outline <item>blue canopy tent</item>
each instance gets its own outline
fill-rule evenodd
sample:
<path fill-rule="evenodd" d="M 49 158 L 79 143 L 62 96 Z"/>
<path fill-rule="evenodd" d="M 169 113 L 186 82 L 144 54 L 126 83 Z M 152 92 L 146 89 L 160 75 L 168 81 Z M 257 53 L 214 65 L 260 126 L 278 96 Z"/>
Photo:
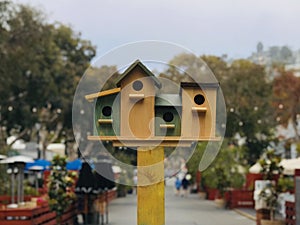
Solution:
<path fill-rule="evenodd" d="M 76 159 L 76 160 L 68 162 L 67 161 L 66 168 L 68 170 L 80 170 L 82 166 L 82 162 L 81 159 Z"/>
<path fill-rule="evenodd" d="M 25 168 L 24 170 L 27 171 L 29 171 L 31 167 L 35 166 L 39 166 L 43 169 L 40 171 L 48 170 L 50 169 L 51 163 L 50 161 L 43 159 L 38 159 L 33 162 L 30 162 L 26 163 Z"/>

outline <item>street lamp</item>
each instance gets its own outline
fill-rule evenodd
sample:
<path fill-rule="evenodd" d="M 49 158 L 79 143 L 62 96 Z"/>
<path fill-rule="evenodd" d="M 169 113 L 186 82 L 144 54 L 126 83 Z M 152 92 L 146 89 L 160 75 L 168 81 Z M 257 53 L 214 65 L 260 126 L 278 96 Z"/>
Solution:
<path fill-rule="evenodd" d="M 21 161 L 15 161 L 15 163 L 14 163 L 18 170 L 18 175 L 17 173 L 18 179 L 17 193 L 18 195 L 18 204 L 24 204 L 24 183 L 23 185 L 24 178 L 24 174 L 25 162 L 20 160 Z"/>
<path fill-rule="evenodd" d="M 38 176 L 41 171 L 43 171 L 43 167 L 41 166 L 35 165 L 37 166 L 33 166 L 29 168 L 29 171 L 32 171 L 34 173 L 35 181 L 35 188 L 37 193 L 39 193 L 39 183 Z"/>
<path fill-rule="evenodd" d="M 8 163 L 8 167 L 7 172 L 11 177 L 11 202 L 10 206 L 11 208 L 15 208 L 18 206 L 15 203 L 15 177 L 18 172 L 18 168 L 15 165 L 15 163 Z"/>

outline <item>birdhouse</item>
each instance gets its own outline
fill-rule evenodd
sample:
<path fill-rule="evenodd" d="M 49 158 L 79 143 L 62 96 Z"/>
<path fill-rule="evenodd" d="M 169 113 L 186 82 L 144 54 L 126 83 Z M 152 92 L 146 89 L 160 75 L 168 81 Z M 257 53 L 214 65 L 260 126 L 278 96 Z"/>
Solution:
<path fill-rule="evenodd" d="M 217 90 L 219 86 L 217 83 L 204 83 L 200 84 L 194 83 L 181 83 L 182 110 L 182 126 L 181 133 L 182 137 L 186 138 L 190 138 L 198 140 L 209 140 L 215 138 L 216 114 L 216 106 Z"/>
<path fill-rule="evenodd" d="M 121 88 L 121 102 L 120 106 L 122 110 L 121 111 L 120 135 L 123 137 L 148 138 L 154 136 L 154 111 L 156 88 L 160 88 L 161 84 L 154 74 L 138 60 L 137 60 L 120 76 L 116 83 L 117 86 Z"/>
<path fill-rule="evenodd" d="M 156 96 L 155 101 L 155 135 L 158 136 L 180 136 L 181 134 L 181 99 L 179 95 L 175 94 L 161 94 Z"/>
<path fill-rule="evenodd" d="M 115 136 L 120 134 L 120 98 L 119 93 L 121 89 L 120 88 L 117 88 L 106 91 L 104 91 L 93 94 L 86 96 L 87 100 L 91 101 L 95 100 L 94 121 L 94 133 L 98 136 Z"/>
<path fill-rule="evenodd" d="M 177 147 L 175 146 L 189 147 L 194 141 L 213 140 L 217 140 L 215 136 L 216 116 L 216 104 L 218 84 L 214 83 L 204 83 L 200 84 L 194 83 L 181 83 L 180 93 L 176 94 L 157 94 L 162 85 L 156 76 L 144 65 L 138 59 L 124 71 L 118 78 L 115 83 L 118 88 L 111 89 L 86 96 L 87 100 L 95 102 L 94 119 L 94 136 L 89 136 L 89 140 L 99 140 L 112 141 L 114 146 L 126 146 L 130 147 L 151 146 L 159 146 Z"/>

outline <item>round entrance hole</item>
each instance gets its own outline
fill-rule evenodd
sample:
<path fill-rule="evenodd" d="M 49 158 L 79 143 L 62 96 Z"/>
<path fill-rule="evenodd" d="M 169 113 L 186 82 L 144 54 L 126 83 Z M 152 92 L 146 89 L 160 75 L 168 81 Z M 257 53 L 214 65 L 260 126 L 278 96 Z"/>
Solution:
<path fill-rule="evenodd" d="M 112 108 L 109 106 L 105 106 L 104 108 L 103 106 L 102 113 L 103 115 L 107 117 L 111 116 L 112 112 Z"/>
<path fill-rule="evenodd" d="M 174 118 L 174 117 L 173 113 L 169 112 L 167 112 L 163 114 L 163 118 L 165 122 L 171 122 Z"/>
<path fill-rule="evenodd" d="M 205 101 L 205 97 L 203 95 L 199 94 L 194 97 L 194 102 L 198 105 L 202 105 Z"/>
<path fill-rule="evenodd" d="M 141 81 L 137 80 L 138 81 L 134 81 L 132 87 L 133 85 L 133 89 L 136 91 L 140 91 L 143 87 L 143 83 Z"/>

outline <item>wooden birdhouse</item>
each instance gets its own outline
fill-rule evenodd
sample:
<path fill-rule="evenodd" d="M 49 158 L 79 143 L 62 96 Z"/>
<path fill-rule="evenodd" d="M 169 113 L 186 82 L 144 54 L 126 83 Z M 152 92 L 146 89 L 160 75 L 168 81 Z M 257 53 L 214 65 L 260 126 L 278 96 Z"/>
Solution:
<path fill-rule="evenodd" d="M 155 135 L 158 136 L 178 136 L 178 138 L 181 134 L 181 109 L 182 111 L 181 103 L 181 99 L 179 95 L 175 94 L 160 94 L 162 95 L 157 95 L 155 101 Z"/>
<path fill-rule="evenodd" d="M 156 88 L 160 88 L 161 84 L 154 74 L 138 60 L 137 60 L 120 76 L 116 83 L 117 86 L 121 88 L 121 102 L 120 106 L 122 110 L 121 111 L 120 135 L 123 137 L 149 138 L 154 136 L 154 119 L 155 115 L 154 111 Z"/>
<path fill-rule="evenodd" d="M 109 90 L 100 92 L 86 96 L 86 99 L 90 101 L 95 101 L 94 120 L 94 134 L 98 136 L 113 136 L 120 135 L 120 96 L 119 94 L 121 89 L 119 88 Z"/>
<path fill-rule="evenodd" d="M 85 96 L 90 101 L 95 101 L 94 128 L 94 135 L 89 137 L 89 140 L 99 140 L 112 141 L 114 146 L 128 146 L 132 147 L 147 146 L 161 146 L 176 147 L 176 146 L 189 147 L 194 141 L 213 140 L 217 140 L 215 136 L 216 112 L 216 103 L 218 84 L 214 83 L 204 83 L 199 85 L 196 83 L 181 83 L 181 88 L 179 94 L 158 94 L 158 91 L 161 87 L 161 83 L 147 67 L 137 60 L 130 66 L 118 78 L 115 83 L 118 88 L 112 89 Z"/>
<path fill-rule="evenodd" d="M 181 83 L 182 110 L 182 121 L 181 136 L 185 138 L 191 138 L 197 140 L 209 140 L 215 138 L 216 114 L 216 106 L 217 90 L 219 86 L 217 83 L 204 83 L 200 84 L 194 83 Z"/>

